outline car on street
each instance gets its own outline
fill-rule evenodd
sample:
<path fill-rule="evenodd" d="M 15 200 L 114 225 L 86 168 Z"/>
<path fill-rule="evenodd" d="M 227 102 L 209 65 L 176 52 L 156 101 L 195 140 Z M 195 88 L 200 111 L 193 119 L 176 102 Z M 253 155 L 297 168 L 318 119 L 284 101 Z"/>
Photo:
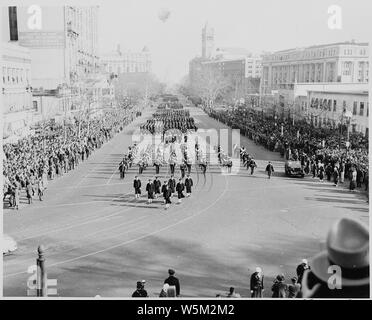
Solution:
<path fill-rule="evenodd" d="M 5 234 L 3 234 L 2 245 L 3 255 L 8 255 L 12 253 L 17 250 L 17 244 L 15 240 L 11 237 Z"/>
<path fill-rule="evenodd" d="M 303 177 L 305 176 L 304 171 L 301 165 L 301 162 L 299 161 L 287 160 L 285 163 L 285 174 L 290 177 L 296 176 Z"/>

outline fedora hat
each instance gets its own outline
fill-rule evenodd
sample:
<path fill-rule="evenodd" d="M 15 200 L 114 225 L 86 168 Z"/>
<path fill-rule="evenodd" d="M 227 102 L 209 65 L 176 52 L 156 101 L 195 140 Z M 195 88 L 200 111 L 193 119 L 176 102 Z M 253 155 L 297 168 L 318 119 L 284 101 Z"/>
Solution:
<path fill-rule="evenodd" d="M 328 232 L 326 244 L 327 248 L 325 251 L 321 252 L 314 257 L 310 263 L 313 274 L 321 280 L 327 283 L 332 273 L 328 273 L 328 268 L 333 265 L 337 265 L 341 268 L 342 286 L 361 286 L 369 284 L 369 231 L 361 222 L 348 218 L 342 218 L 335 223 Z"/>

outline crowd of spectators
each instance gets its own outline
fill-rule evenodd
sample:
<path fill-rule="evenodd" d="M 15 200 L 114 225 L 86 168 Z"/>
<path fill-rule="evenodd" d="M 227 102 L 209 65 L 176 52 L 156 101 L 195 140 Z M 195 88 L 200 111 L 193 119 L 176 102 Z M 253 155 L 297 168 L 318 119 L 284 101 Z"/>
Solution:
<path fill-rule="evenodd" d="M 135 116 L 133 112 L 118 108 L 106 112 L 102 115 L 91 120 L 85 119 L 78 121 L 76 118 L 71 125 L 67 126 L 55 124 L 51 124 L 47 126 L 43 124 L 43 130 L 37 134 L 31 135 L 19 140 L 15 143 L 4 144 L 3 149 L 3 175 L 4 179 L 3 192 L 3 203 L 9 196 L 9 206 L 18 209 L 21 195 L 23 191 L 30 205 L 34 196 L 37 191 L 40 201 L 47 186 L 49 181 L 65 174 L 69 171 L 74 169 L 82 162 L 89 158 L 93 151 L 99 148 L 106 142 L 112 138 L 114 134 L 123 130 L 124 126 L 131 122 Z"/>
<path fill-rule="evenodd" d="M 236 108 L 233 110 L 216 110 L 204 108 L 211 117 L 235 129 L 240 129 L 241 134 L 246 136 L 251 139 L 256 143 L 262 145 L 271 151 L 280 152 L 282 156 L 290 160 L 300 161 L 306 174 L 313 174 L 313 177 L 318 176 L 322 171 L 327 179 L 335 181 L 334 171 L 337 170 L 338 174 L 337 184 L 339 182 L 343 183 L 344 178 L 351 180 L 356 173 L 356 187 L 363 187 L 368 190 L 369 179 L 368 178 L 368 137 L 364 137 L 361 133 L 355 132 L 349 134 L 349 146 L 347 146 L 347 132 L 346 128 L 316 127 L 303 120 L 294 121 L 288 117 L 271 115 L 267 115 L 262 112 L 253 110 L 247 110 L 247 108 Z M 349 188 L 354 189 L 353 183 Z"/>

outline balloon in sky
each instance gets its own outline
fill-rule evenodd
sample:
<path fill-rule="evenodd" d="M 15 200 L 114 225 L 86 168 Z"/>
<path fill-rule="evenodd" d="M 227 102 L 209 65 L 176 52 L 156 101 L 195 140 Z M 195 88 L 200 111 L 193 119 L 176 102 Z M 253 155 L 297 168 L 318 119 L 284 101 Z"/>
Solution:
<path fill-rule="evenodd" d="M 168 19 L 170 15 L 170 11 L 167 9 L 164 8 L 160 9 L 160 10 L 158 14 L 159 19 L 163 22 L 166 22 Z"/>

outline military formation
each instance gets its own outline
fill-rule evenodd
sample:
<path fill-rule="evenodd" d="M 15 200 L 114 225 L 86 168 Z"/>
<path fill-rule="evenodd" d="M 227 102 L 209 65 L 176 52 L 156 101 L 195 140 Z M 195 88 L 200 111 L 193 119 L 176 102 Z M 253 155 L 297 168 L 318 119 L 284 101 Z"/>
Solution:
<path fill-rule="evenodd" d="M 159 110 L 153 114 L 153 119 L 148 119 L 146 123 L 140 126 L 141 131 L 142 133 L 157 134 L 161 134 L 164 136 L 168 130 L 178 130 L 184 134 L 190 131 L 196 131 L 197 127 L 195 124 L 194 118 L 190 116 L 189 110 L 172 110 L 166 109 L 164 110 Z"/>

